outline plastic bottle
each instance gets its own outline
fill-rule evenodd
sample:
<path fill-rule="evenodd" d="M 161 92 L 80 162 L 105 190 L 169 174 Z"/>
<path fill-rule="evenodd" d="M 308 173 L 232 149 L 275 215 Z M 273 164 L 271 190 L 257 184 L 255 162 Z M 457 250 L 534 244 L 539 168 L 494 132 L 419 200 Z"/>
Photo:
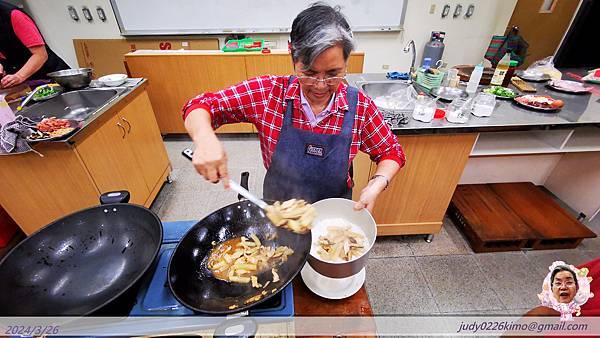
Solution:
<path fill-rule="evenodd" d="M 483 74 L 483 70 L 484 68 L 482 63 L 479 63 L 474 69 L 470 76 L 466 89 L 467 93 L 471 94 L 475 93 L 478 87 L 480 81 Z"/>
<path fill-rule="evenodd" d="M 423 63 L 421 67 L 424 71 L 431 68 L 431 58 L 424 58 Z"/>
<path fill-rule="evenodd" d="M 508 87 L 508 86 L 510 83 L 510 81 L 513 76 L 517 66 L 518 66 L 518 61 L 514 60 L 511 60 L 509 64 L 509 67 L 502 83 L 503 88 L 504 87 Z"/>
<path fill-rule="evenodd" d="M 510 54 L 506 53 L 502 58 L 497 65 L 490 83 L 492 85 L 501 86 L 504 80 L 506 74 L 510 66 Z"/>

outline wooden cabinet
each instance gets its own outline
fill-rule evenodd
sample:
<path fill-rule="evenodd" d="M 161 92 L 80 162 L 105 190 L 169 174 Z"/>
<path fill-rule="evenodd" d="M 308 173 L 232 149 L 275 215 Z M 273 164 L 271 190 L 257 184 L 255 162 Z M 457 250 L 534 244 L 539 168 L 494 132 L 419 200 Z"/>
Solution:
<path fill-rule="evenodd" d="M 169 165 L 169 161 L 151 105 L 147 92 L 143 93 L 126 106 L 118 115 L 127 131 L 126 140 L 141 171 L 149 192 L 154 190 L 157 183 L 162 184 L 161 178 L 165 170 Z"/>
<path fill-rule="evenodd" d="M 101 126 L 92 134 L 74 146 L 88 169 L 101 193 L 113 190 L 128 190 L 131 194 L 131 203 L 145 204 L 149 194 L 154 188 L 169 163 L 154 117 L 147 94 L 143 92 L 122 110 Z"/>
<path fill-rule="evenodd" d="M 31 234 L 41 227 L 61 217 L 78 210 L 98 204 L 99 194 L 113 190 L 128 190 L 131 194 L 131 202 L 149 207 L 158 193 L 170 170 L 170 165 L 147 93 L 141 88 L 137 88 L 120 102 L 101 115 L 68 143 L 39 143 L 36 148 L 44 157 L 31 153 L 20 155 L 0 156 L 0 203 L 26 234 Z"/>
<path fill-rule="evenodd" d="M 142 172 L 141 168 L 135 160 L 133 152 L 126 138 L 126 131 L 121 120 L 119 115 L 115 115 L 101 127 L 88 137 L 78 144 L 77 143 L 75 148 L 94 180 L 98 189 L 101 193 L 116 190 L 128 190 L 131 194 L 131 203 L 143 204 L 148 193 L 148 191 Z"/>
<path fill-rule="evenodd" d="M 201 93 L 219 90 L 256 76 L 272 74 L 280 75 L 293 74 L 293 68 L 291 58 L 287 51 L 273 51 L 269 54 L 253 53 L 224 53 L 217 51 L 171 51 L 162 53 L 158 51 L 138 51 L 124 55 L 128 66 L 131 76 L 149 78 L 148 90 L 161 134 L 186 133 L 181 114 L 181 108 L 191 98 Z M 246 123 L 239 123 L 220 127 L 217 131 L 221 133 L 246 133 L 257 132 L 251 124 Z M 351 55 L 348 64 L 348 73 L 358 73 L 362 72 L 364 53 L 358 52 Z"/>
<path fill-rule="evenodd" d="M 445 134 L 443 135 L 421 135 L 399 136 L 398 141 L 404 149 L 407 159 L 407 163 L 394 178 L 387 189 L 378 197 L 373 213 L 378 226 L 378 235 L 434 234 L 440 231 L 445 213 L 467 161 L 476 138 L 476 134 Z M 367 184 L 369 177 L 375 173 L 377 164 L 371 163 L 367 155 L 356 156 L 354 164 L 355 186 L 353 192 L 353 198 L 357 200 L 363 187 Z"/>
<path fill-rule="evenodd" d="M 294 73 L 293 64 L 290 55 L 286 54 L 282 54 L 278 55 L 269 55 L 267 58 L 263 55 L 249 55 L 245 57 L 247 78 L 257 77 L 263 75 L 289 75 Z"/>
<path fill-rule="evenodd" d="M 124 55 L 132 51 L 141 49 L 150 50 L 172 49 L 209 50 L 217 50 L 219 47 L 219 42 L 217 38 L 200 39 L 196 38 L 159 39 L 153 38 L 144 38 L 140 39 L 73 39 L 73 43 L 79 67 L 86 67 L 93 68 L 96 76 L 99 77 L 107 74 L 118 73 L 128 73 L 124 64 Z"/>

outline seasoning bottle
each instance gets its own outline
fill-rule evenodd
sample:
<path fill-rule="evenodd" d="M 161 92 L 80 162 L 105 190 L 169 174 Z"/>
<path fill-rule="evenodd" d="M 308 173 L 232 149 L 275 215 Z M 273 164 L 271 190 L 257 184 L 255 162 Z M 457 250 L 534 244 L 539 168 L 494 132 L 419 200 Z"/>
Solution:
<path fill-rule="evenodd" d="M 511 60 L 509 64 L 509 67 L 506 73 L 503 81 L 502 84 L 503 87 L 508 87 L 508 86 L 510 83 L 510 81 L 513 76 L 517 66 L 518 66 L 518 61 L 514 60 Z"/>
<path fill-rule="evenodd" d="M 508 71 L 510 63 L 510 54 L 506 53 L 502 58 L 497 65 L 492 78 L 490 84 L 498 86 L 502 85 L 504 79 L 507 71 Z"/>

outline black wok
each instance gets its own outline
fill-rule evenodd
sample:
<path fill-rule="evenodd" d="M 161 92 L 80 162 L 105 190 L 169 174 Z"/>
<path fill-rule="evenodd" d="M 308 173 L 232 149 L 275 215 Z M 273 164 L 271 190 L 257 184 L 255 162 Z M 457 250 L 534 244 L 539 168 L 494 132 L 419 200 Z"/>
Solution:
<path fill-rule="evenodd" d="M 168 269 L 168 277 L 169 285 L 174 295 L 180 303 L 195 311 L 213 314 L 225 314 L 243 311 L 268 299 L 280 292 L 297 274 L 305 264 L 311 247 L 311 232 L 302 235 L 277 227 L 268 219 L 262 209 L 248 201 L 240 201 L 217 210 L 203 219 L 188 231 L 176 248 L 171 258 Z M 216 279 L 206 265 L 208 258 L 213 247 L 212 243 L 219 243 L 236 237 L 245 236 L 249 238 L 251 234 L 256 234 L 266 247 L 287 246 L 294 251 L 287 261 L 276 267 L 280 280 L 276 283 L 271 282 L 266 288 L 253 288 L 251 284 L 232 283 Z M 272 275 L 269 270 L 258 275 L 259 282 L 263 284 L 268 280 L 272 280 Z M 257 301 L 247 302 L 251 297 L 261 294 L 263 290 L 268 292 Z M 243 173 L 241 184 L 247 188 L 247 173 Z"/>
<path fill-rule="evenodd" d="M 162 224 L 154 213 L 141 206 L 122 203 L 110 203 L 82 210 L 62 218 L 48 225 L 27 238 L 13 249 L 0 263 L 0 316 L 81 316 L 93 313 L 112 303 L 138 281 L 156 259 L 162 240 Z M 109 201 L 120 200 L 123 195 L 128 200 L 129 193 L 123 192 L 119 195 L 104 194 L 100 200 Z"/>

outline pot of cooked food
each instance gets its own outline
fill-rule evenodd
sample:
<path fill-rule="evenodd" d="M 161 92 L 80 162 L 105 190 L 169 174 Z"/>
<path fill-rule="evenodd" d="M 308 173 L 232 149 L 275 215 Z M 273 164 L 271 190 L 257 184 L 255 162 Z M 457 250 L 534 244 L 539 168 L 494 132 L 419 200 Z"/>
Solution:
<path fill-rule="evenodd" d="M 341 198 L 331 198 L 319 201 L 313 204 L 316 214 L 311 231 L 312 235 L 312 243 L 308 263 L 313 270 L 324 276 L 332 278 L 344 278 L 356 275 L 365 267 L 370 251 L 374 244 L 377 234 L 377 226 L 371 214 L 365 209 L 358 211 L 354 210 L 354 201 Z"/>
<path fill-rule="evenodd" d="M 0 316 L 72 316 L 95 315 L 128 315 L 114 312 L 131 299 L 135 299 L 136 284 L 156 260 L 162 240 L 162 225 L 158 217 L 150 210 L 141 206 L 127 203 L 130 194 L 125 191 L 104 193 L 100 198 L 102 204 L 73 213 L 53 222 L 28 237 L 7 254 L 0 262 Z"/>
<path fill-rule="evenodd" d="M 186 233 L 175 249 L 168 266 L 168 282 L 173 294 L 180 303 L 197 312 L 216 314 L 225 314 L 243 311 L 265 301 L 280 292 L 300 271 L 305 263 L 311 247 L 311 236 L 309 231 L 301 233 L 290 231 L 299 224 L 295 222 L 275 225 L 264 210 L 249 201 L 243 200 L 224 207 L 212 213 L 200 221 Z M 292 201 L 285 203 L 275 203 L 278 213 L 292 212 L 300 218 L 310 212 L 307 204 L 299 201 Z M 241 185 L 247 188 L 248 177 L 247 173 L 242 173 Z"/>

